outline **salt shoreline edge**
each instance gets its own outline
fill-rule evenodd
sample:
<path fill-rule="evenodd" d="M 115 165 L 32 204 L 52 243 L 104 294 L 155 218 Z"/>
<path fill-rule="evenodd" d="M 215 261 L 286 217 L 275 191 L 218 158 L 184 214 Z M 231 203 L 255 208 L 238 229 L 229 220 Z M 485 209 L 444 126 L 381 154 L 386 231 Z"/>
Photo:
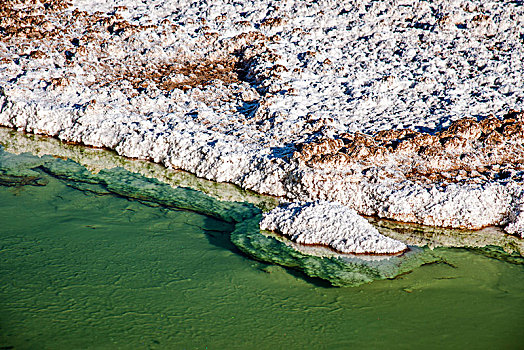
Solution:
<path fill-rule="evenodd" d="M 125 86 L 113 83 L 109 87 L 91 86 L 83 65 L 96 59 L 96 55 L 78 61 L 41 48 L 48 57 L 31 59 L 18 55 L 0 40 L 3 57 L 11 61 L 1 63 L 0 68 L 5 75 L 0 81 L 0 125 L 31 133 L 48 135 L 64 141 L 80 143 L 89 146 L 110 148 L 122 156 L 151 160 L 173 169 L 181 169 L 210 180 L 231 183 L 258 193 L 282 197 L 286 200 L 310 202 L 320 200 L 343 204 L 361 214 L 433 226 L 474 229 L 495 225 L 503 226 L 508 233 L 524 238 L 524 187 L 521 180 L 489 180 L 479 183 L 435 183 L 423 184 L 406 178 L 384 177 L 384 168 L 372 167 L 356 169 L 308 167 L 291 156 L 298 143 L 331 137 L 348 130 L 347 117 L 334 118 L 334 123 L 320 113 L 310 122 L 311 116 L 297 117 L 293 106 L 278 110 L 277 106 L 293 101 L 303 101 L 292 94 L 281 93 L 277 88 L 286 82 L 300 85 L 301 79 L 292 79 L 284 72 L 277 78 L 263 75 L 285 60 L 292 66 L 296 47 L 290 48 L 286 57 L 285 41 L 290 40 L 282 30 L 280 44 L 264 41 L 243 69 L 252 75 L 252 82 L 240 81 L 235 83 L 246 104 L 250 103 L 249 93 L 255 96 L 258 106 L 254 114 L 239 112 L 235 101 L 224 102 L 225 113 L 208 101 L 202 103 L 195 100 L 194 92 L 203 91 L 211 99 L 221 91 L 229 91 L 232 87 L 216 81 L 208 87 L 191 87 L 189 94 L 177 88 L 162 96 L 156 86 L 146 87 L 139 103 L 126 97 Z M 201 57 L 208 55 L 218 47 L 227 46 L 221 50 L 230 55 L 228 45 L 246 52 L 253 49 L 248 40 L 240 38 L 241 34 L 257 32 L 253 26 L 248 30 L 236 27 L 225 34 L 222 41 L 216 39 L 208 52 L 200 48 Z M 197 24 L 187 22 L 170 43 L 180 45 L 180 39 L 194 45 L 202 37 L 188 34 Z M 98 7 L 111 9 L 117 2 L 108 1 L 93 6 L 78 0 L 66 12 L 78 7 L 91 13 Z M 56 86 L 41 85 L 55 75 L 64 75 L 67 70 L 81 72 Z M 137 36 L 143 41 L 133 46 L 134 54 L 151 49 L 160 41 Z M 123 44 L 121 34 L 115 35 L 113 30 L 92 41 L 97 44 L 104 40 L 110 44 Z M 407 126 L 414 125 L 435 125 L 434 117 L 426 116 L 417 122 L 404 115 Z M 336 80 L 326 81 L 320 79 L 330 74 L 306 65 L 302 69 L 312 74 L 316 71 L 322 84 L 332 84 Z M 143 14 L 143 9 L 127 4 L 130 8 L 121 11 L 131 24 L 133 14 Z M 491 9 L 477 10 L 497 13 L 502 19 L 508 14 L 493 4 Z M 282 57 L 273 62 L 265 56 L 269 47 Z M 498 35 L 506 34 L 502 25 L 498 28 L 485 27 L 485 31 Z M 223 129 L 213 130 L 223 119 L 237 117 L 240 122 L 227 121 Z M 271 27 L 257 29 L 266 37 L 279 31 Z M 160 12 L 148 15 L 148 21 L 161 22 Z M 523 107 L 523 102 L 514 102 L 509 96 L 506 103 L 516 108 Z M 509 109 L 501 105 L 488 111 L 502 116 L 501 111 Z M 307 131 L 303 125 L 320 124 L 319 130 Z M 361 121 L 362 131 L 371 133 L 374 128 Z M 164 108 L 170 102 L 179 110 L 167 113 Z M 452 120 L 470 117 L 465 109 Z M 471 33 L 450 35 L 478 35 L 479 27 L 472 27 Z M 510 65 L 510 72 L 523 76 L 524 72 Z M 522 20 L 524 11 L 515 5 L 513 9 Z M 153 35 L 160 35 L 160 29 L 142 29 Z M 264 130 L 268 120 L 273 120 L 273 131 Z M 523 56 L 521 47 L 508 59 Z M 293 123 L 299 123 L 303 128 L 293 133 Z M 124 50 L 114 46 L 114 54 L 118 57 Z M 522 95 L 522 87 L 517 85 L 512 88 Z M 169 13 L 169 6 L 163 3 L 162 11 Z M 18 37 L 9 37 L 4 40 L 25 40 Z M 450 120 L 448 115 L 441 115 L 439 120 Z M 53 64 L 62 68 L 45 69 Z M 358 130 L 359 124 L 355 123 L 350 127 Z M 335 12 L 341 9 L 334 7 L 328 11 Z M 181 17 L 193 15 L 189 11 Z M 251 119 L 264 118 L 254 123 Z M 267 6 L 256 2 L 257 7 Z"/>
<path fill-rule="evenodd" d="M 397 256 L 374 256 L 328 254 L 301 249 L 261 233 L 259 224 L 262 219 L 261 209 L 251 203 L 214 198 L 203 192 L 190 188 L 163 183 L 154 177 L 148 177 L 143 174 L 109 164 L 120 156 L 110 155 L 110 163 L 103 163 L 99 172 L 93 172 L 80 163 L 38 147 L 43 144 L 31 140 L 25 134 L 17 137 L 36 145 L 39 155 L 34 155 L 30 152 L 14 153 L 4 151 L 4 146 L 0 146 L 0 181 L 3 186 L 15 186 L 19 188 L 26 186 L 46 187 L 55 180 L 87 195 L 115 195 L 155 206 L 159 205 L 178 210 L 183 209 L 213 217 L 228 224 L 223 239 L 231 243 L 247 255 L 262 262 L 280 265 L 302 271 L 308 276 L 324 279 L 334 286 L 355 286 L 381 279 L 394 278 L 400 274 L 406 273 L 424 264 L 446 261 L 438 254 L 434 254 L 429 249 L 412 247 L 404 254 Z M 45 139 L 43 143 L 58 144 Z M 131 159 L 123 163 L 134 163 Z M 59 145 L 63 152 L 66 147 Z"/>
<path fill-rule="evenodd" d="M 250 203 L 264 212 L 270 211 L 278 206 L 284 207 L 288 205 L 302 205 L 298 203 L 279 203 L 279 199 L 275 197 L 260 195 L 250 191 L 245 191 L 234 185 L 209 181 L 183 171 L 174 171 L 155 163 L 122 157 L 112 151 L 95 148 L 87 148 L 80 145 L 64 143 L 55 138 L 19 132 L 6 128 L 0 127 L 0 143 L 6 152 L 17 154 L 29 153 L 38 157 L 50 156 L 61 159 L 69 159 L 83 166 L 93 174 L 115 168 L 122 168 L 150 179 L 155 179 L 174 188 L 180 187 L 193 189 L 219 201 Z M 504 234 L 501 228 L 491 227 L 481 230 L 472 231 L 454 230 L 408 224 L 368 217 L 366 219 L 384 235 L 409 245 L 411 251 L 414 246 L 419 247 L 428 246 L 431 250 L 440 247 L 497 247 L 509 255 L 517 252 L 518 256 L 522 256 L 523 248 L 521 239 L 515 236 Z M 253 240 L 259 238 L 260 234 L 272 237 L 307 255 L 313 255 L 323 257 L 341 256 L 340 253 L 324 245 L 305 245 L 294 242 L 281 234 L 262 230 L 258 235 L 253 231 Z M 367 258 L 382 260 L 407 253 L 374 255 L 350 254 L 360 259 Z M 248 255 L 257 253 L 245 242 Z M 255 225 L 260 232 L 260 221 Z M 341 222 L 342 227 L 346 226 Z"/>
<path fill-rule="evenodd" d="M 138 134 L 132 133 L 128 126 L 120 126 L 121 138 L 93 142 L 91 133 L 86 131 L 96 129 L 114 133 L 117 126 L 112 123 L 107 129 L 102 126 L 108 122 L 97 118 L 100 123 L 94 123 L 73 137 L 63 137 L 63 133 L 53 128 L 35 128 L 31 125 L 38 120 L 38 124 L 55 125 L 59 121 L 67 121 L 74 125 L 75 113 L 61 114 L 53 109 L 45 111 L 32 107 L 25 109 L 8 102 L 7 97 L 1 96 L 0 100 L 2 107 L 0 114 L 0 124 L 28 132 L 56 137 L 64 141 L 82 140 L 83 145 L 113 149 L 119 154 L 127 157 L 153 160 L 173 169 L 185 170 L 203 178 L 220 182 L 228 182 L 259 193 L 301 201 L 327 200 L 347 205 L 361 214 L 432 226 L 473 229 L 496 225 L 504 226 L 505 232 L 524 237 L 523 200 L 524 187 L 517 183 L 490 183 L 479 185 L 469 185 L 451 184 L 445 187 L 436 185 L 429 189 L 413 182 L 405 181 L 399 184 L 388 182 L 382 183 L 372 176 L 368 182 L 355 183 L 353 178 L 345 178 L 343 173 L 327 173 L 300 168 L 282 159 L 259 155 L 255 152 L 229 151 L 219 150 L 193 138 L 184 138 L 183 133 L 171 135 L 168 149 L 160 148 L 163 152 L 154 152 L 159 149 L 146 133 Z M 182 145 L 187 143 L 189 139 L 192 145 L 191 149 L 184 149 Z M 47 120 L 41 117 L 47 114 L 52 117 Z M 129 148 L 123 148 L 121 144 L 127 144 Z M 134 142 L 130 144 L 130 134 Z M 87 127 L 84 118 L 82 125 Z"/>

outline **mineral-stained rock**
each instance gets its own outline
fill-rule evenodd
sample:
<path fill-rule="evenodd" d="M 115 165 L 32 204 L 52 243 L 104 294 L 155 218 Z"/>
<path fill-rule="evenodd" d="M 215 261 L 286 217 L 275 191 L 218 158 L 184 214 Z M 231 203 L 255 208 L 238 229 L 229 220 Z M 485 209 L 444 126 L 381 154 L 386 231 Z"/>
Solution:
<path fill-rule="evenodd" d="M 396 254 L 407 250 L 407 246 L 403 243 L 380 234 L 375 228 L 353 210 L 339 204 L 321 201 L 317 202 L 284 204 L 265 214 L 260 224 L 261 229 L 278 232 L 295 242 L 310 245 L 324 245 L 342 253 L 365 254 Z"/>

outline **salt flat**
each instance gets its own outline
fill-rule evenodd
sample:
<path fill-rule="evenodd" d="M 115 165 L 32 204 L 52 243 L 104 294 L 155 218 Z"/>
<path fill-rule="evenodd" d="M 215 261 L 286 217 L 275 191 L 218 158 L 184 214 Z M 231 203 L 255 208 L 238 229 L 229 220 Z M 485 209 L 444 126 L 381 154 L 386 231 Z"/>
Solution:
<path fill-rule="evenodd" d="M 513 234 L 524 236 L 523 138 L 524 128 L 524 8 L 522 1 L 275 1 L 192 1 L 38 1 L 34 2 L 4 0 L 0 10 L 0 125 L 92 146 L 114 149 L 123 156 L 147 159 L 215 181 L 234 183 L 244 188 L 297 201 L 329 200 L 343 204 L 362 214 L 438 226 L 472 228 L 500 225 Z"/>

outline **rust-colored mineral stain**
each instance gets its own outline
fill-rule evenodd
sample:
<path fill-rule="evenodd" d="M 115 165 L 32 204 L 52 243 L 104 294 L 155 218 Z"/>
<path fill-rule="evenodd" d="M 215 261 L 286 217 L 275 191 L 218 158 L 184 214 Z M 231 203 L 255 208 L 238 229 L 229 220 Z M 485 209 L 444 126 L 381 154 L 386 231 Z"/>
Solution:
<path fill-rule="evenodd" d="M 210 84 L 215 80 L 220 80 L 227 84 L 239 82 L 238 74 L 236 69 L 238 62 L 233 58 L 229 60 L 196 62 L 187 62 L 180 67 L 180 64 L 166 64 L 160 67 L 159 71 L 150 75 L 151 80 L 155 81 L 159 87 L 165 90 L 182 89 L 194 88 L 200 86 L 204 86 Z M 166 79 L 166 77 L 173 76 L 174 74 L 184 76 L 179 81 Z"/>
<path fill-rule="evenodd" d="M 48 20 L 49 15 L 63 10 L 67 8 L 72 4 L 67 1 L 61 0 L 28 1 L 20 0 L 0 0 L 0 39 L 12 37 L 25 37 L 29 39 L 41 39 L 47 36 L 59 34 L 54 30 L 54 24 Z M 36 14 L 35 9 L 40 7 L 45 14 Z"/>
<path fill-rule="evenodd" d="M 379 131 L 373 135 L 343 133 L 332 139 L 326 139 L 298 145 L 293 157 L 311 168 L 338 169 L 359 164 L 369 166 L 384 166 L 395 163 L 407 178 L 425 183 L 438 181 L 443 182 L 454 182 L 458 181 L 477 182 L 507 176 L 511 176 L 511 172 L 523 170 L 524 158 L 524 111 L 511 110 L 500 119 L 491 116 L 480 121 L 470 118 L 466 118 L 453 122 L 448 128 L 433 135 L 407 129 Z"/>
<path fill-rule="evenodd" d="M 276 17 L 272 18 L 269 18 L 265 19 L 260 23 L 260 27 L 274 28 L 275 27 L 281 26 L 285 24 L 286 24 L 286 20 L 280 17 Z"/>
<path fill-rule="evenodd" d="M 11 57 L 13 53 L 28 59 L 39 59 L 51 57 L 58 52 L 66 58 L 66 64 L 73 62 L 82 62 L 85 71 L 93 73 L 97 80 L 88 83 L 89 87 L 106 86 L 127 80 L 135 90 L 152 86 L 161 90 L 168 91 L 176 89 L 186 90 L 209 85 L 218 79 L 225 85 L 239 82 L 240 51 L 245 47 L 268 40 L 263 34 L 256 32 L 243 33 L 217 44 L 218 33 L 210 33 L 203 28 L 203 45 L 211 45 L 216 43 L 217 50 L 213 51 L 212 57 L 189 57 L 181 52 L 170 59 L 147 61 L 140 55 L 129 54 L 123 59 L 112 59 L 112 54 L 107 48 L 114 44 L 111 38 L 118 35 L 122 40 L 131 40 L 136 33 L 156 28 L 150 25 L 138 26 L 125 21 L 116 9 L 112 14 L 98 13 L 91 14 L 77 9 L 65 11 L 72 5 L 65 0 L 0 0 L 0 41 L 13 45 L 18 49 L 3 57 L 0 53 L 0 62 L 11 62 L 15 56 Z M 67 81 L 67 77 L 54 78 L 50 83 L 51 87 L 64 86 L 57 79 Z M 40 49 L 30 49 L 26 52 L 24 47 Z M 83 28 L 79 34 L 76 28 Z M 93 61 L 94 56 L 99 61 Z"/>

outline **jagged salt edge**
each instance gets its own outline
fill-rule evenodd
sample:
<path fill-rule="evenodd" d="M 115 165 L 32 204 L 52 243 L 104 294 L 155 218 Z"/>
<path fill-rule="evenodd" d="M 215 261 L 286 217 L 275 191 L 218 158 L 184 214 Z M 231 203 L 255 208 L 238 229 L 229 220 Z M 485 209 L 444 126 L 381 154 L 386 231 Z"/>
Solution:
<path fill-rule="evenodd" d="M 429 186 L 424 186 L 409 180 L 398 182 L 386 179 L 368 178 L 362 178 L 357 182 L 347 177 L 344 173 L 330 172 L 308 169 L 301 169 L 294 172 L 293 178 L 297 191 L 293 191 L 293 199 L 305 201 L 311 198 L 340 202 L 349 206 L 364 215 L 373 215 L 407 222 L 411 222 L 434 226 L 475 229 L 479 229 L 487 226 L 507 224 L 515 219 L 515 212 L 518 212 L 519 198 L 524 198 L 524 187 L 517 183 L 458 184 L 454 183 L 443 186 L 436 184 Z"/>
<path fill-rule="evenodd" d="M 217 133 L 198 132 L 198 125 L 174 128 L 168 128 L 158 123 L 130 116 L 125 118 L 113 111 L 83 111 L 43 104 L 29 103 L 10 99 L 4 94 L 0 99 L 0 124 L 33 133 L 50 135 L 65 141 L 80 142 L 86 145 L 114 149 L 119 155 L 136 158 L 149 159 L 171 168 L 185 170 L 207 179 L 222 182 L 229 182 L 259 193 L 287 197 L 295 200 L 308 201 L 320 199 L 340 202 L 363 214 L 429 225 L 448 227 L 479 228 L 492 225 L 505 225 L 518 218 L 520 204 L 515 204 L 515 200 L 522 197 L 523 187 L 515 183 L 504 184 L 468 185 L 451 184 L 441 189 L 437 185 L 427 188 L 413 182 L 392 183 L 370 179 L 355 182 L 342 173 L 327 173 L 317 170 L 298 168 L 296 164 L 288 163 L 281 159 L 268 157 L 270 150 L 258 148 L 254 145 L 245 145 L 231 137 Z M 523 235 L 524 225 L 517 224 L 508 226 L 509 233 Z M 211 146 L 209 140 L 219 140 Z M 139 127 L 134 127 L 132 123 L 139 123 Z"/>
<path fill-rule="evenodd" d="M 395 254 L 406 250 L 407 246 L 403 243 L 383 235 L 355 211 L 343 205 L 330 202 L 318 201 L 316 202 L 300 203 L 296 202 L 288 205 L 278 207 L 269 212 L 264 214 L 260 224 L 260 229 L 278 232 L 295 242 L 308 245 L 324 245 L 342 253 L 365 254 Z"/>

